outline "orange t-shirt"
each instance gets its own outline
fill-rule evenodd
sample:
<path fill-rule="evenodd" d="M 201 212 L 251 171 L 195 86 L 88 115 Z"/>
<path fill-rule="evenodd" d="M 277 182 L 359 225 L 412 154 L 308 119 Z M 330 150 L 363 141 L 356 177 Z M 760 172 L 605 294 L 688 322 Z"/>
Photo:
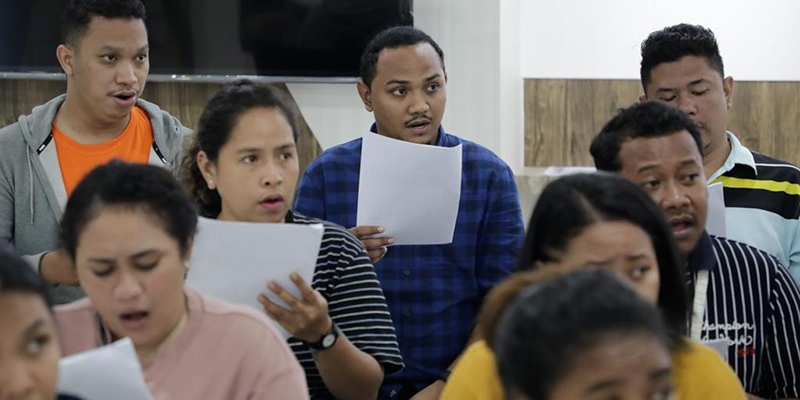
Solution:
<path fill-rule="evenodd" d="M 142 108 L 134 107 L 131 113 L 131 117 L 127 126 L 117 138 L 104 143 L 88 145 L 79 143 L 70 138 L 59 129 L 53 121 L 52 127 L 60 168 L 68 197 L 84 176 L 97 166 L 116 159 L 134 163 L 147 163 L 153 142 L 153 133 L 148 114 Z"/>

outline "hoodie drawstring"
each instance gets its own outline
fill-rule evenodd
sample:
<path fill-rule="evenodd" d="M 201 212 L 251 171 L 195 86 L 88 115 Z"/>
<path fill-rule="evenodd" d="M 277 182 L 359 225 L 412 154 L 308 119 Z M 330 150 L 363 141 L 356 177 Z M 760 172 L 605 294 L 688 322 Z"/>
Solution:
<path fill-rule="evenodd" d="M 29 181 L 30 193 L 30 206 L 31 222 L 30 220 L 31 225 L 34 225 L 34 184 L 31 155 L 29 147 L 25 145 L 27 158 L 30 183 Z"/>

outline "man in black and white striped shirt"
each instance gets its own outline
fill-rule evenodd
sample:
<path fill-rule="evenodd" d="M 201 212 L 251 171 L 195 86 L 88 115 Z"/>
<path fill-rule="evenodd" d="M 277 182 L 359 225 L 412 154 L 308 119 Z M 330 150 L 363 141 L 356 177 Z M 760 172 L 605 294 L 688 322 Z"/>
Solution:
<path fill-rule="evenodd" d="M 617 172 L 643 187 L 662 209 L 671 228 L 678 248 L 687 256 L 689 281 L 694 304 L 690 326 L 693 339 L 714 344 L 736 372 L 751 398 L 800 398 L 800 291 L 786 268 L 774 257 L 751 246 L 724 238 L 708 235 L 705 231 L 707 203 L 700 135 L 695 124 L 683 113 L 660 102 L 646 102 L 623 110 L 606 124 L 590 147 L 597 169 Z"/>

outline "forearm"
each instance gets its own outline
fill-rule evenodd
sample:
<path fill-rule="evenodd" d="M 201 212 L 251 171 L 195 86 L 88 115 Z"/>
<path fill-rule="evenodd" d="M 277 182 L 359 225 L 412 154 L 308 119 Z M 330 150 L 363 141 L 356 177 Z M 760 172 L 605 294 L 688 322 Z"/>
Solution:
<path fill-rule="evenodd" d="M 343 334 L 338 339 L 335 345 L 327 350 L 319 351 L 314 358 L 318 370 L 329 391 L 337 398 L 341 400 L 372 400 L 376 399 L 384 374 L 382 368 L 375 358 L 355 347 Z"/>

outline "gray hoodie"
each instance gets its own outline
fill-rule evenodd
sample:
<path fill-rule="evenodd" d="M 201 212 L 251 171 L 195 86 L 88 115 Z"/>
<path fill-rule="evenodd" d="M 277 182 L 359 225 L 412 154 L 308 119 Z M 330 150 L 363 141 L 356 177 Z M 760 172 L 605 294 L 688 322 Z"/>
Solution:
<path fill-rule="evenodd" d="M 58 233 L 59 225 L 67 200 L 66 190 L 62 178 L 55 145 L 53 139 L 51 126 L 58 109 L 67 96 L 62 94 L 43 105 L 35 107 L 30 115 L 20 116 L 17 122 L 0 130 L 0 240 L 8 241 L 23 254 L 28 262 L 37 268 L 44 253 L 54 250 L 59 246 Z M 178 120 L 151 103 L 139 99 L 136 104 L 149 114 L 154 137 L 149 163 L 169 168 L 177 175 L 183 152 L 182 140 L 192 132 L 180 124 Z M 83 293 L 79 288 L 60 286 L 55 289 L 55 299 L 57 303 L 63 303 L 82 297 Z"/>

